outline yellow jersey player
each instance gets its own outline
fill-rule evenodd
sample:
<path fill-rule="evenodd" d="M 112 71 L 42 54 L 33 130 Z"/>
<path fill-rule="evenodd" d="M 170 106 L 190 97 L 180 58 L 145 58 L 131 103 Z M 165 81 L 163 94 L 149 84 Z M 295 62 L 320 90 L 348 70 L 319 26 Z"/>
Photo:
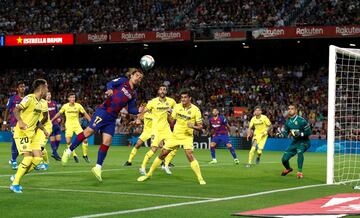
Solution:
<path fill-rule="evenodd" d="M 246 167 L 251 167 L 252 162 L 256 148 L 257 148 L 257 153 L 256 164 L 259 164 L 261 155 L 265 145 L 268 135 L 269 130 L 270 131 L 271 127 L 271 123 L 267 116 L 263 115 L 262 114 L 262 110 L 260 106 L 256 106 L 254 111 L 254 115 L 251 120 L 249 126 L 247 133 L 247 139 L 248 141 L 251 136 L 251 131 L 253 127 L 255 128 L 254 135 L 253 133 L 251 148 L 249 154 L 248 165 L 247 163 Z"/>
<path fill-rule="evenodd" d="M 31 172 L 42 160 L 42 155 L 41 150 L 40 143 L 34 139 L 37 127 L 44 131 L 45 135 L 48 136 L 47 132 L 44 128 L 39 121 L 42 110 L 42 106 L 41 101 L 42 97 L 46 94 L 48 90 L 48 86 L 46 80 L 42 79 L 38 79 L 33 82 L 32 88 L 33 86 L 34 93 L 30 94 L 23 98 L 21 102 L 15 107 L 14 111 L 14 115 L 17 120 L 17 123 L 14 129 L 14 138 L 19 154 L 23 155 L 23 159 L 20 164 L 15 175 L 11 177 L 12 183 L 9 189 L 16 193 L 22 193 L 22 188 L 20 185 L 20 181 L 24 174 Z"/>
<path fill-rule="evenodd" d="M 150 110 L 153 116 L 152 133 L 153 137 L 151 141 L 151 146 L 150 150 L 146 153 L 141 166 L 139 170 L 140 174 L 145 175 L 146 173 L 146 167 L 147 163 L 157 150 L 160 145 L 162 147 L 165 139 L 170 137 L 171 133 L 170 125 L 167 120 L 167 112 L 173 108 L 176 104 L 175 100 L 166 96 L 167 92 L 167 86 L 160 86 L 158 90 L 158 97 L 153 99 L 149 101 L 145 108 L 143 113 Z M 167 174 L 172 174 L 168 167 L 171 160 L 175 155 L 177 150 L 174 150 L 165 161 L 165 167 Z"/>
<path fill-rule="evenodd" d="M 47 170 L 49 165 L 48 154 L 48 153 L 45 146 L 46 146 L 48 140 L 48 136 L 46 136 L 42 130 L 37 129 L 35 136 L 35 141 L 39 142 L 41 147 L 43 160 L 43 163 L 39 164 L 36 169 L 41 170 Z M 52 132 L 52 128 L 53 126 L 50 118 L 48 106 L 48 102 L 45 99 L 48 93 L 47 93 L 40 102 L 41 102 L 42 106 L 42 112 L 39 119 L 41 123 L 44 127 L 49 135 L 50 136 Z"/>
<path fill-rule="evenodd" d="M 193 133 L 194 129 L 199 131 L 203 129 L 202 121 L 202 117 L 199 108 L 191 103 L 191 99 L 190 92 L 186 90 L 181 92 L 181 103 L 176 104 L 170 116 L 168 112 L 168 120 L 171 124 L 175 119 L 176 121 L 173 132 L 171 137 L 165 140 L 165 144 L 160 155 L 155 159 L 148 173 L 145 175 L 138 178 L 137 181 L 141 182 L 146 180 L 150 178 L 155 170 L 172 150 L 177 149 L 181 144 L 184 147 L 186 156 L 190 163 L 192 169 L 196 175 L 198 180 L 201 185 L 205 185 L 206 183 L 202 177 L 200 167 L 198 163 L 193 154 Z"/>
<path fill-rule="evenodd" d="M 84 131 L 83 130 L 81 126 L 79 118 L 79 114 L 83 114 L 88 121 L 92 120 L 81 104 L 75 102 L 76 98 L 74 93 L 69 93 L 68 98 L 69 102 L 63 105 L 58 113 L 53 117 L 51 121 L 53 121 L 57 119 L 60 115 L 64 113 L 66 121 L 65 122 L 65 134 L 67 146 L 69 149 L 71 141 L 71 140 L 74 133 L 77 135 Z M 86 138 L 83 142 L 82 146 L 83 150 L 83 157 L 88 164 L 90 162 L 88 156 L 88 144 Z M 80 162 L 79 161 L 75 152 L 73 150 L 73 156 L 76 163 Z"/>
<path fill-rule="evenodd" d="M 131 151 L 130 156 L 129 154 L 129 159 L 125 162 L 124 166 L 130 166 L 132 165 L 132 161 L 136 155 L 138 150 L 144 142 L 146 142 L 148 139 L 153 138 L 152 133 L 153 114 L 149 111 L 148 111 L 144 114 L 143 123 L 143 129 L 141 134 L 138 139 L 138 140 L 134 147 Z M 143 107 L 147 105 L 145 104 L 141 105 L 143 106 Z"/>

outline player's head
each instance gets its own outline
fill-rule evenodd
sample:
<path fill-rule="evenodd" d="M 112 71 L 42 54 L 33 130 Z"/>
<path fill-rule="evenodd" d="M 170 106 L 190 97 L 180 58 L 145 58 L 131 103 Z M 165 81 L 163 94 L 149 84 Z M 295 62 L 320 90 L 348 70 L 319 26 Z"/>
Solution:
<path fill-rule="evenodd" d="M 184 89 L 180 92 L 181 100 L 182 105 L 186 106 L 190 104 L 191 102 L 191 97 L 190 90 L 186 89 Z"/>
<path fill-rule="evenodd" d="M 130 68 L 126 75 L 128 76 L 129 80 L 129 82 L 133 84 L 134 85 L 136 85 L 140 83 L 143 77 L 143 74 L 141 70 L 134 68 Z"/>
<path fill-rule="evenodd" d="M 212 115 L 216 117 L 217 115 L 218 117 L 219 112 L 220 111 L 216 108 L 213 108 L 212 111 Z"/>
<path fill-rule="evenodd" d="M 158 90 L 158 93 L 159 97 L 163 98 L 166 97 L 167 93 L 167 86 L 163 85 L 161 85 Z"/>
<path fill-rule="evenodd" d="M 16 85 L 17 85 L 16 87 L 17 91 L 20 95 L 24 95 L 25 93 L 25 89 L 26 87 L 24 81 L 18 81 Z"/>
<path fill-rule="evenodd" d="M 75 93 L 72 92 L 68 94 L 68 99 L 69 103 L 75 103 L 76 97 Z"/>
<path fill-rule="evenodd" d="M 52 98 L 50 90 L 48 93 L 47 91 L 46 99 L 47 101 L 51 101 L 51 96 Z"/>
<path fill-rule="evenodd" d="M 254 115 L 256 116 L 260 116 L 262 114 L 262 110 L 261 106 L 256 106 L 254 110 Z"/>
<path fill-rule="evenodd" d="M 288 115 L 291 117 L 295 116 L 296 114 L 297 116 L 297 106 L 294 104 L 290 104 L 288 107 Z"/>
<path fill-rule="evenodd" d="M 40 92 L 41 94 L 41 98 L 45 98 L 44 97 L 48 91 L 48 85 L 46 80 L 44 79 L 37 79 L 33 82 L 32 87 L 34 91 L 34 93 L 36 92 Z"/>

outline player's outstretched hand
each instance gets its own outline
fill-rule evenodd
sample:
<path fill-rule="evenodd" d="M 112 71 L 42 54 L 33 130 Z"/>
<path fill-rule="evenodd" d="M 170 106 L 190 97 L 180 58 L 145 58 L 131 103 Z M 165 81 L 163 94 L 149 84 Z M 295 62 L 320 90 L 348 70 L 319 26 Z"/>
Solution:
<path fill-rule="evenodd" d="M 104 93 L 108 96 L 112 96 L 113 94 L 113 90 L 111 89 L 108 90 Z"/>

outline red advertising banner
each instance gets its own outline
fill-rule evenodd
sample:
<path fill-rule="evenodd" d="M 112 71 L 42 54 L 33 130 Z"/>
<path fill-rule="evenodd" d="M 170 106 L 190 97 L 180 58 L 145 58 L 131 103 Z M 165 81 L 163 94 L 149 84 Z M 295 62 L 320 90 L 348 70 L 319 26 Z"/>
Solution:
<path fill-rule="evenodd" d="M 76 34 L 76 43 L 79 44 L 85 44 L 100 43 L 104 43 L 108 42 L 108 34 L 106 33 L 100 33 L 88 34 L 85 33 L 81 34 Z"/>
<path fill-rule="evenodd" d="M 50 45 L 70 45 L 74 44 L 74 38 L 73 34 L 55 34 L 47 35 L 41 34 L 43 35 L 19 35 L 5 36 L 5 46 L 31 46 Z"/>
<path fill-rule="evenodd" d="M 114 32 L 110 34 L 109 39 L 110 42 L 152 42 L 171 41 L 187 41 L 191 39 L 191 36 L 190 31 L 165 31 L 163 32 Z"/>
<path fill-rule="evenodd" d="M 213 34 L 213 38 L 216 40 L 245 40 L 246 38 L 246 32 L 214 32 Z"/>
<path fill-rule="evenodd" d="M 252 33 L 254 39 L 280 39 L 303 38 L 327 38 L 350 37 L 360 37 L 360 26 L 354 25 L 350 26 L 314 26 L 292 27 L 283 27 L 263 28 L 255 30 Z"/>
<path fill-rule="evenodd" d="M 233 108 L 234 110 L 234 117 L 238 117 L 242 115 L 242 114 L 247 112 L 247 108 L 243 107 L 235 107 Z"/>

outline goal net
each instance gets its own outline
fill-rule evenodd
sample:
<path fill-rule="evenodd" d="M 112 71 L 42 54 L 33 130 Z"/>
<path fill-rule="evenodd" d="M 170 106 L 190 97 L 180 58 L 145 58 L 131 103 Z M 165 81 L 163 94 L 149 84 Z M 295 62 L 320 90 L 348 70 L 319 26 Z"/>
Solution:
<path fill-rule="evenodd" d="M 328 119 L 327 166 L 327 184 L 339 183 L 348 184 L 355 186 L 360 186 L 360 49 L 341 48 L 334 46 L 330 46 L 329 53 L 329 62 Z"/>

